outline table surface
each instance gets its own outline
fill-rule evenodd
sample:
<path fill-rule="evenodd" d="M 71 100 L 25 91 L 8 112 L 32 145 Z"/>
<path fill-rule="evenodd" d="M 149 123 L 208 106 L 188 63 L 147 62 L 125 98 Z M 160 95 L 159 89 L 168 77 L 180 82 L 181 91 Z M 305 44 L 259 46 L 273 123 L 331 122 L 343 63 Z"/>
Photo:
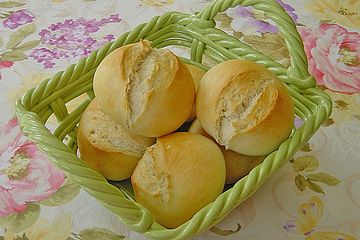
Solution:
<path fill-rule="evenodd" d="M 146 239 L 140 235 L 131 231 L 119 221 L 117 217 L 64 176 L 62 172 L 50 164 L 46 157 L 22 135 L 15 117 L 14 103 L 18 97 L 40 82 L 125 32 L 157 15 L 173 10 L 190 13 L 201 10 L 208 1 L 204 0 L 109 0 L 105 1 L 85 0 L 43 0 L 19 1 L 0 1 L 0 124 L 0 239 L 83 239 Z M 297 24 L 304 42 L 309 62 L 309 69 L 319 84 L 333 98 L 333 111 L 331 116 L 303 148 L 296 153 L 293 160 L 274 175 L 250 198 L 232 211 L 222 222 L 194 239 L 335 239 L 360 239 L 360 34 L 360 0 L 278 0 Z M 218 27 L 250 44 L 285 65 L 289 64 L 288 53 L 279 32 L 266 15 L 251 8 L 236 7 L 218 15 L 216 19 Z M 78 103 L 72 102 L 68 107 L 73 108 Z"/>

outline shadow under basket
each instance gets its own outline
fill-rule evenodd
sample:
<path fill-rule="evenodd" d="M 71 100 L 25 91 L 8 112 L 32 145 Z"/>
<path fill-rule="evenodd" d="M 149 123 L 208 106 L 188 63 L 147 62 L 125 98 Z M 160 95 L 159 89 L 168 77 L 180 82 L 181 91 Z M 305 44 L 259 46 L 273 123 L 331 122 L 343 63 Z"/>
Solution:
<path fill-rule="evenodd" d="M 193 15 L 175 12 L 169 12 L 161 16 L 155 17 L 148 23 L 142 24 L 122 35 L 115 40 L 59 73 L 44 81 L 37 87 L 28 91 L 15 105 L 22 132 L 42 150 L 56 166 L 64 171 L 66 175 L 119 217 L 122 222 L 131 229 L 153 239 L 180 239 L 189 238 L 208 229 L 226 216 L 230 211 L 252 195 L 266 180 L 292 157 L 299 147 L 304 145 L 331 113 L 332 103 L 328 95 L 315 86 L 315 79 L 309 74 L 307 61 L 302 42 L 294 23 L 281 6 L 274 0 L 221 0 L 212 2 L 202 11 Z M 132 198 L 130 181 L 110 183 L 101 175 L 87 166 L 77 155 L 76 130 L 82 113 L 93 97 L 92 84 L 94 73 L 100 62 L 112 51 L 124 45 L 137 42 L 141 39 L 150 40 L 153 46 L 159 48 L 170 46 L 179 46 L 190 50 L 190 59 L 183 58 L 184 62 L 196 65 L 206 70 L 211 67 L 205 63 L 204 59 L 211 59 L 215 64 L 231 59 L 245 59 L 253 61 L 264 66 L 284 82 L 294 101 L 296 115 L 304 121 L 303 125 L 293 131 L 291 135 L 280 145 L 278 149 L 267 156 L 263 163 L 254 168 L 250 173 L 221 194 L 216 200 L 199 211 L 187 222 L 174 229 L 168 229 L 157 223 L 146 209 Z M 275 22 L 285 41 L 290 57 L 291 66 L 287 68 L 246 44 L 216 28 L 214 18 L 217 14 L 237 5 L 251 6 L 258 10 L 265 11 L 267 16 Z M 79 98 L 83 99 L 83 94 L 89 96 L 70 112 L 68 103 Z M 56 128 L 50 131 L 46 124 L 51 116 L 55 116 L 57 121 Z"/>

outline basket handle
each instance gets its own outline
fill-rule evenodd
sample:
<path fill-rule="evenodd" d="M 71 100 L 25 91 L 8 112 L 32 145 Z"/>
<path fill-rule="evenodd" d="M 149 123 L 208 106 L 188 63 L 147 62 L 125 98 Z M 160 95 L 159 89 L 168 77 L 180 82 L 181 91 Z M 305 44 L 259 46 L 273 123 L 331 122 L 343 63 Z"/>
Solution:
<path fill-rule="evenodd" d="M 308 73 L 308 64 L 302 40 L 296 28 L 295 24 L 291 18 L 282 7 L 281 5 L 274 0 L 216 0 L 205 7 L 202 11 L 197 14 L 202 20 L 213 20 L 217 14 L 225 11 L 230 8 L 240 5 L 245 7 L 247 6 L 251 6 L 258 10 L 264 11 L 269 18 L 275 22 L 285 41 L 290 57 L 290 61 L 291 65 L 288 69 L 287 73 L 289 80 L 293 81 L 295 85 L 301 89 L 307 89 L 315 86 L 316 80 Z"/>

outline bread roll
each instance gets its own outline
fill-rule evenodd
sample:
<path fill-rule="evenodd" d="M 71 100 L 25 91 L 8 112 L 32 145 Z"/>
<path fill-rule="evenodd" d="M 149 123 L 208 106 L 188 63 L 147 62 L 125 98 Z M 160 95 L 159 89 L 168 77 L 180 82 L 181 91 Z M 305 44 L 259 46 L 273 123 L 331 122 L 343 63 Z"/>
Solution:
<path fill-rule="evenodd" d="M 175 130 L 185 122 L 191 111 L 193 105 L 195 93 L 194 85 L 192 77 L 185 64 L 171 52 L 169 50 L 152 48 L 148 41 L 143 40 L 138 43 L 127 45 L 115 50 L 111 53 L 101 62 L 96 71 L 93 85 L 95 95 L 104 112 L 131 132 L 148 137 L 155 137 L 167 134 Z"/>
<path fill-rule="evenodd" d="M 207 138 L 197 134 L 185 132 L 177 132 L 158 138 L 157 143 L 147 149 L 134 171 L 131 180 L 135 195 L 135 199 L 149 210 L 152 214 L 157 222 L 168 228 L 175 228 L 189 220 L 198 211 L 216 199 L 223 189 L 225 180 L 225 164 L 223 156 L 218 146 L 212 141 Z"/>
<path fill-rule="evenodd" d="M 293 126 L 294 116 L 294 108 L 292 100 L 286 88 L 280 80 L 264 67 L 253 62 L 244 60 L 230 60 L 219 64 L 211 68 L 204 76 L 201 81 L 197 91 L 196 102 L 196 107 L 197 117 L 205 131 L 211 135 L 218 143 L 226 148 L 245 155 L 249 155 L 258 156 L 265 155 L 275 150 L 290 134 Z"/>
<path fill-rule="evenodd" d="M 230 184 L 235 182 L 247 175 L 250 171 L 264 160 L 265 156 L 248 156 L 235 152 L 231 150 L 226 150 L 224 146 L 219 146 L 224 156 L 226 167 L 226 184 Z M 196 133 L 200 134 L 214 141 L 215 141 L 201 126 L 200 122 L 196 119 L 189 128 L 189 132 Z"/>
<path fill-rule="evenodd" d="M 200 83 L 201 79 L 206 72 L 202 69 L 201 68 L 191 64 L 186 64 L 186 65 L 192 76 L 194 82 L 195 90 L 197 89 Z"/>
<path fill-rule="evenodd" d="M 192 76 L 194 83 L 195 89 L 195 93 L 199 85 L 201 79 L 205 73 L 206 72 L 202 69 L 196 66 L 189 64 L 187 64 L 187 66 Z M 189 122 L 193 121 L 196 117 L 196 109 L 195 100 L 194 103 L 191 113 L 187 119 L 187 122 Z"/>
<path fill-rule="evenodd" d="M 146 148 L 154 143 L 156 139 L 136 135 L 130 133 L 117 124 L 100 109 L 95 98 L 89 105 L 84 112 L 81 118 L 77 132 L 78 145 L 81 157 L 92 168 L 97 171 L 109 180 L 122 180 L 130 177 L 138 161 L 144 153 Z"/>

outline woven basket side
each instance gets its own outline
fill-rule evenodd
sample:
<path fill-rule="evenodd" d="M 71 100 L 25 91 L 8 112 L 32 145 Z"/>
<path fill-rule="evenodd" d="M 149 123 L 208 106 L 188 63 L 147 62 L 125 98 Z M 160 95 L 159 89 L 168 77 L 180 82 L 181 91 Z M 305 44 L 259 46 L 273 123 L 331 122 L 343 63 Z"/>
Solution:
<path fill-rule="evenodd" d="M 149 23 L 140 25 L 133 30 L 122 35 L 113 42 L 104 46 L 99 50 L 92 53 L 86 58 L 82 59 L 76 64 L 70 65 L 65 71 L 55 74 L 52 78 L 42 82 L 39 86 L 28 91 L 17 103 L 16 109 L 20 124 L 24 133 L 30 140 L 35 142 L 41 151 L 47 154 L 55 165 L 64 171 L 67 176 L 75 182 L 79 184 L 88 192 L 96 198 L 108 208 L 119 216 L 122 222 L 137 232 L 143 232 L 148 229 L 153 222 L 152 218 L 148 211 L 135 202 L 129 199 L 116 188 L 108 183 L 105 178 L 95 171 L 91 169 L 82 161 L 76 156 L 75 152 L 77 148 L 76 141 L 76 128 L 82 113 L 88 104 L 90 100 L 85 101 L 73 111 L 69 113 L 65 104 L 84 93 L 88 93 L 90 99 L 93 98 L 92 87 L 92 82 L 95 71 L 100 62 L 112 51 L 120 46 L 138 41 L 149 34 L 156 32 L 167 25 L 178 21 L 185 15 L 173 12 L 170 12 L 162 16 L 153 18 Z M 53 113 L 57 117 L 58 124 L 52 135 L 44 124 Z M 66 135 L 69 138 L 67 147 L 62 141 Z"/>

